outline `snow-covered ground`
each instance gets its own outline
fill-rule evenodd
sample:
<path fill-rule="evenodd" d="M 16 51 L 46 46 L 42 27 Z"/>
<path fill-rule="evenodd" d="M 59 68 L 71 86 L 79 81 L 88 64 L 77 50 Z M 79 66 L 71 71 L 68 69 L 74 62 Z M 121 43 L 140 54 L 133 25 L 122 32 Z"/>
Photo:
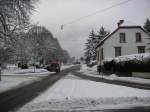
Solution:
<path fill-rule="evenodd" d="M 130 82 L 138 83 L 143 84 L 150 84 L 150 79 L 147 79 L 135 77 L 118 77 L 118 76 L 114 74 L 107 76 L 102 75 L 104 76 L 101 75 L 103 74 L 99 75 L 97 71 L 96 66 L 94 66 L 91 68 L 87 67 L 85 64 L 81 66 L 81 70 L 78 72 L 80 72 L 86 75 L 101 78 L 99 77 L 104 78 L 110 80 L 116 80 Z"/>
<path fill-rule="evenodd" d="M 8 90 L 13 89 L 17 87 L 24 86 L 22 85 L 33 83 L 31 82 L 37 81 L 43 79 L 41 78 L 49 75 L 54 73 L 52 72 L 50 72 L 45 69 L 35 69 L 35 73 L 34 70 L 34 68 L 24 69 L 19 69 L 15 66 L 14 65 L 10 65 L 8 68 L 2 71 L 2 75 L 0 83 L 0 92 L 3 92 Z M 62 68 L 62 70 L 66 69 L 72 66 L 73 65 L 63 65 Z"/>
<path fill-rule="evenodd" d="M 0 82 L 0 93 L 6 91 L 7 91 L 11 89 L 13 89 L 24 85 L 32 83 L 32 82 L 40 80 L 40 78 L 38 77 L 21 77 L 7 76 L 2 76 L 2 80 Z"/>
<path fill-rule="evenodd" d="M 43 79 L 41 78 L 47 76 L 51 74 L 53 74 L 47 71 L 48 70 L 40 69 L 36 69 L 34 74 L 34 70 L 33 68 L 27 69 L 21 69 L 15 68 L 17 69 L 7 69 L 3 71 L 2 70 L 2 74 L 0 84 L 0 92 L 2 92 L 12 89 L 28 84 L 33 83 L 31 82 L 37 81 L 41 79 Z"/>
<path fill-rule="evenodd" d="M 36 69 L 34 70 L 33 66 L 32 68 L 26 69 L 18 69 L 20 68 L 14 69 L 6 69 L 2 71 L 2 75 L 34 75 L 38 74 L 38 76 L 40 72 L 41 76 L 43 74 L 44 75 L 45 74 L 49 74 L 50 72 L 45 69 Z"/>
<path fill-rule="evenodd" d="M 80 78 L 75 76 L 71 74 L 69 74 L 69 75 L 60 80 L 50 88 L 38 97 L 24 106 L 17 111 L 20 112 L 43 112 L 53 110 L 58 111 L 60 110 L 65 112 L 68 111 L 73 111 L 97 110 L 110 109 L 123 108 L 127 108 L 137 106 L 146 106 L 150 105 L 150 91 L 148 90 L 142 90 L 128 87 L 120 86 L 109 84 L 80 79 Z"/>
<path fill-rule="evenodd" d="M 91 74 L 93 76 L 98 76 L 99 75 L 97 71 L 97 65 L 96 65 L 92 67 L 87 67 L 86 63 L 85 65 L 84 63 L 83 66 L 82 64 L 79 72 L 85 73 L 90 75 Z"/>
<path fill-rule="evenodd" d="M 71 65 L 64 65 L 64 63 L 61 67 L 61 70 L 63 70 L 71 67 L 75 65 L 69 64 Z"/>
<path fill-rule="evenodd" d="M 35 69 L 32 67 L 31 67 L 28 69 L 20 69 L 14 66 L 12 67 L 13 66 L 9 67 L 7 67 L 9 68 L 2 71 L 2 75 L 45 75 L 43 74 L 48 75 L 50 73 L 52 72 L 50 72 L 45 69 Z M 62 70 L 72 67 L 74 65 L 62 65 L 61 67 L 61 71 Z"/>

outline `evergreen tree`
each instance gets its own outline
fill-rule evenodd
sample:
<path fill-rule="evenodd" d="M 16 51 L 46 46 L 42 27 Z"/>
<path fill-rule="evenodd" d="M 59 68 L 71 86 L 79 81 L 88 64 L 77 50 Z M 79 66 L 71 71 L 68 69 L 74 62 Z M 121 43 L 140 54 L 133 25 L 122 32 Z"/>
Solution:
<path fill-rule="evenodd" d="M 103 37 L 105 37 L 109 34 L 108 30 L 107 32 L 103 26 L 102 26 L 98 32 L 98 34 L 95 34 L 94 30 L 91 31 L 88 39 L 86 43 L 85 42 L 85 47 L 86 45 L 84 56 L 85 54 L 85 59 L 86 63 L 90 63 L 91 61 L 96 59 L 96 49 L 95 49 L 99 42 L 103 39 L 105 38 Z"/>
<path fill-rule="evenodd" d="M 85 57 L 86 63 L 90 63 L 91 60 L 95 60 L 96 58 L 96 49 L 95 51 L 96 43 L 96 35 L 94 31 L 95 30 L 92 30 L 89 35 L 89 37 L 87 41 L 88 42 L 84 44 L 86 45 L 84 56 L 85 54 Z"/>
<path fill-rule="evenodd" d="M 144 24 L 144 26 L 143 26 L 146 31 L 150 34 L 150 20 L 147 18 L 146 22 Z"/>
<path fill-rule="evenodd" d="M 97 36 L 99 41 L 103 39 L 105 38 L 103 37 L 105 37 L 109 34 L 108 30 L 107 32 L 103 26 L 99 29 Z"/>
<path fill-rule="evenodd" d="M 146 22 L 145 22 L 143 27 L 148 34 L 150 35 L 150 20 L 147 18 Z M 146 49 L 149 51 L 150 51 L 150 48 Z M 150 38 L 148 38 L 149 39 L 150 41 Z M 149 42 L 148 44 L 150 44 Z"/>

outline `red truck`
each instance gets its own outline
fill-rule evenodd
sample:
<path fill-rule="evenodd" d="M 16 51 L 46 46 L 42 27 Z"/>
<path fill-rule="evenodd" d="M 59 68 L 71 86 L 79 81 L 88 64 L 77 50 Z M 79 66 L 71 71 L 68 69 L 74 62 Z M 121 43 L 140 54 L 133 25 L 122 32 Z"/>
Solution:
<path fill-rule="evenodd" d="M 47 70 L 51 72 L 56 72 L 56 73 L 60 72 L 61 62 L 58 60 L 52 60 L 54 61 L 50 61 L 49 65 L 47 66 Z"/>

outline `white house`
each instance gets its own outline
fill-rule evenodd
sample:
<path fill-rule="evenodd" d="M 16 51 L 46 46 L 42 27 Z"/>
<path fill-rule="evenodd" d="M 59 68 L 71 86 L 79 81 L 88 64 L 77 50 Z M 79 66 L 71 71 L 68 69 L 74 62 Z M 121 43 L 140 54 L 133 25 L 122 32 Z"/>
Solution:
<path fill-rule="evenodd" d="M 148 52 L 147 48 L 150 48 L 150 44 L 147 43 L 150 43 L 150 37 L 141 26 L 120 26 L 120 24 L 119 24 L 117 29 L 116 29 L 102 40 L 98 45 L 96 48 L 97 52 L 97 59 L 98 65 L 103 65 L 103 60 L 107 59 L 108 58 L 113 58 L 118 56 L 134 54 Z"/>

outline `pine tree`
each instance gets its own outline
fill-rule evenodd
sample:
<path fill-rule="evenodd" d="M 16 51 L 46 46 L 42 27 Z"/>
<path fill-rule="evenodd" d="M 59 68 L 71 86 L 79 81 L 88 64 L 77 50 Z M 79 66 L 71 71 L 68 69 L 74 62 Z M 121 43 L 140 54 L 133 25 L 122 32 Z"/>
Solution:
<path fill-rule="evenodd" d="M 148 34 L 150 35 L 150 20 L 147 18 L 146 22 L 145 22 L 143 27 Z M 146 49 L 149 51 L 150 51 L 150 48 Z M 150 42 L 148 43 L 149 45 L 150 43 Z M 150 38 L 148 38 L 149 39 L 150 41 Z"/>
<path fill-rule="evenodd" d="M 87 43 L 85 43 L 85 47 L 86 45 L 84 56 L 85 54 L 85 59 L 86 63 L 90 63 L 91 61 L 96 59 L 96 49 L 95 49 L 99 42 L 106 37 L 109 33 L 110 32 L 106 31 L 104 27 L 102 26 L 98 32 L 98 34 L 95 34 L 94 30 L 91 31 L 89 37 L 87 41 Z"/>
<path fill-rule="evenodd" d="M 147 18 L 146 22 L 144 24 L 144 26 L 143 26 L 146 31 L 150 34 L 150 20 Z"/>
<path fill-rule="evenodd" d="M 103 38 L 105 37 L 109 34 L 108 30 L 107 32 L 103 26 L 99 29 L 97 36 L 98 37 L 98 41 L 99 40 L 105 39 Z"/>
<path fill-rule="evenodd" d="M 96 59 L 96 49 L 95 51 L 96 43 L 96 35 L 94 31 L 95 30 L 92 30 L 89 35 L 89 37 L 87 41 L 87 43 L 85 43 L 86 47 L 84 55 L 85 55 L 86 64 L 87 63 L 91 63 L 89 62 Z"/>

